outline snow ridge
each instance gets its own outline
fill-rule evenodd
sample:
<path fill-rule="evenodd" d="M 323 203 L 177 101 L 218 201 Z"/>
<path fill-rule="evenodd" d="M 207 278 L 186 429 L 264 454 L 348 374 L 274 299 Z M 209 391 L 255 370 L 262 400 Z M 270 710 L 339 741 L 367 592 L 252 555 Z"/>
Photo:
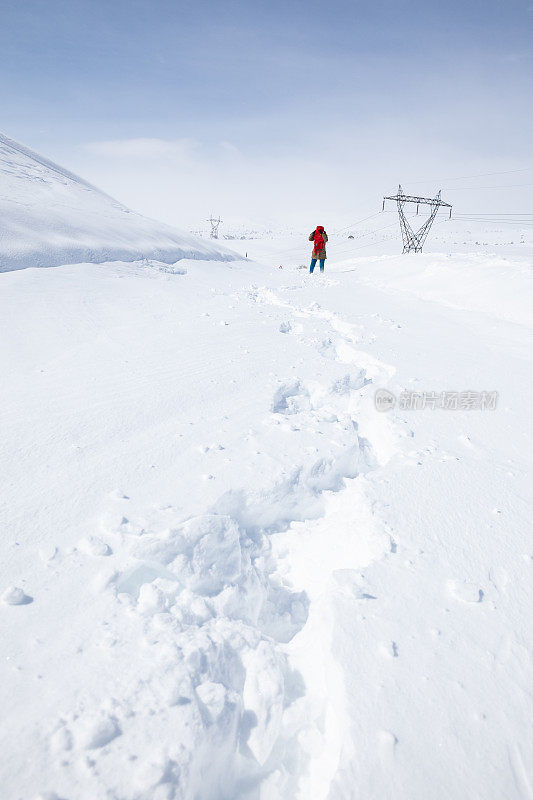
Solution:
<path fill-rule="evenodd" d="M 56 173 L 60 178 L 64 178 L 73 183 L 83 186 L 92 191 L 95 191 L 105 196 L 115 205 L 125 211 L 128 211 L 127 207 L 117 201 L 81 177 L 76 175 L 63 167 L 1 133 L 0 134 L 0 145 L 3 153 L 11 152 L 18 153 L 26 159 L 30 160 L 44 167 L 47 171 Z"/>
<path fill-rule="evenodd" d="M 152 258 L 169 263 L 185 258 L 228 261 L 239 258 L 223 245 L 212 246 L 186 233 L 141 216 L 67 170 L 5 136 L 0 134 L 0 210 L 2 218 L 2 229 L 0 233 L 0 272 L 30 267 L 46 267 L 83 262 L 130 261 Z"/>

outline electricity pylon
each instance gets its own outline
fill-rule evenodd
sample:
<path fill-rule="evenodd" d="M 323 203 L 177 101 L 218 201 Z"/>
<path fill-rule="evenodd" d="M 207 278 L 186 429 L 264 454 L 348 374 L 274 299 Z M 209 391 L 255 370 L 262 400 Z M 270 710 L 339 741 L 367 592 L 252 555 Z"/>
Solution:
<path fill-rule="evenodd" d="M 215 220 L 211 214 L 209 221 L 211 225 L 211 229 L 210 238 L 214 239 L 218 239 L 218 231 L 221 221 L 220 217 Z"/>
<path fill-rule="evenodd" d="M 396 196 L 383 197 L 383 211 L 385 206 L 385 200 L 392 200 L 397 202 L 401 230 L 403 243 L 403 253 L 414 252 L 421 252 L 429 231 L 440 207 L 449 207 L 451 216 L 452 206 L 441 200 L 441 191 L 440 189 L 435 198 L 427 198 L 415 196 L 409 196 L 404 194 L 400 184 Z M 420 204 L 427 204 L 431 206 L 430 216 L 418 231 L 413 231 L 405 215 L 403 207 L 405 203 L 416 203 L 418 215 L 418 209 Z"/>

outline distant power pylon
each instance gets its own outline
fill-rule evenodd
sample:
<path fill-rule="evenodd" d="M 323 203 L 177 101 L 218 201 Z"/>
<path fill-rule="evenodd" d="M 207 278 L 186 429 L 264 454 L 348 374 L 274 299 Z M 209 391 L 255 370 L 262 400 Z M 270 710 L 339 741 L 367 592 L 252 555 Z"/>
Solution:
<path fill-rule="evenodd" d="M 216 219 L 213 218 L 213 215 L 211 215 L 209 221 L 211 225 L 211 229 L 210 238 L 218 239 L 218 232 L 219 226 L 222 221 L 220 218 Z"/>
<path fill-rule="evenodd" d="M 392 200 L 397 202 L 401 230 L 403 243 L 403 253 L 414 252 L 421 252 L 429 231 L 440 207 L 449 207 L 451 216 L 452 206 L 441 200 L 441 191 L 440 189 L 435 198 L 426 198 L 422 197 L 405 195 L 400 184 L 396 196 L 383 197 L 383 211 L 385 206 L 385 200 Z M 415 203 L 417 207 L 417 215 L 419 205 L 426 204 L 431 206 L 430 216 L 418 231 L 413 231 L 404 213 L 404 203 Z"/>

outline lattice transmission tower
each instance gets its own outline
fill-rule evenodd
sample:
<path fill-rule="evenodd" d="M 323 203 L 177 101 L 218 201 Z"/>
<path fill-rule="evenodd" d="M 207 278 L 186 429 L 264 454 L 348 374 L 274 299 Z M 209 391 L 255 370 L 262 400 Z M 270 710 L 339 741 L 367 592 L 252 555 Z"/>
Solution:
<path fill-rule="evenodd" d="M 415 196 L 409 196 L 404 194 L 400 184 L 396 196 L 383 197 L 383 211 L 385 207 L 385 200 L 392 200 L 397 202 L 401 230 L 403 243 L 403 253 L 414 252 L 421 252 L 429 231 L 440 207 L 446 207 L 450 209 L 450 219 L 452 207 L 451 205 L 441 200 L 441 189 L 434 198 L 427 198 Z M 404 208 L 405 203 L 416 203 L 418 213 L 419 205 L 425 204 L 431 206 L 430 216 L 418 231 L 414 232 L 405 215 Z"/>
<path fill-rule="evenodd" d="M 214 239 L 218 239 L 218 230 L 220 225 L 222 221 L 219 216 L 219 219 L 214 219 L 212 213 L 208 221 L 209 221 L 211 225 L 211 229 L 210 238 Z"/>

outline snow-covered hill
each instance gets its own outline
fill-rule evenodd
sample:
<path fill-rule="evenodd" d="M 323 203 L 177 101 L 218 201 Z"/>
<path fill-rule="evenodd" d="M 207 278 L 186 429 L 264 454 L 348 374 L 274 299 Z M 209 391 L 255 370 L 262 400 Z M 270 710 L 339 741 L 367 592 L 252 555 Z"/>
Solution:
<path fill-rule="evenodd" d="M 235 257 L 225 245 L 216 246 L 135 213 L 80 178 L 0 133 L 0 272 L 29 267 L 45 267 L 80 262 L 129 261 L 145 258 L 153 258 L 170 263 L 183 258 L 230 260 Z"/>

